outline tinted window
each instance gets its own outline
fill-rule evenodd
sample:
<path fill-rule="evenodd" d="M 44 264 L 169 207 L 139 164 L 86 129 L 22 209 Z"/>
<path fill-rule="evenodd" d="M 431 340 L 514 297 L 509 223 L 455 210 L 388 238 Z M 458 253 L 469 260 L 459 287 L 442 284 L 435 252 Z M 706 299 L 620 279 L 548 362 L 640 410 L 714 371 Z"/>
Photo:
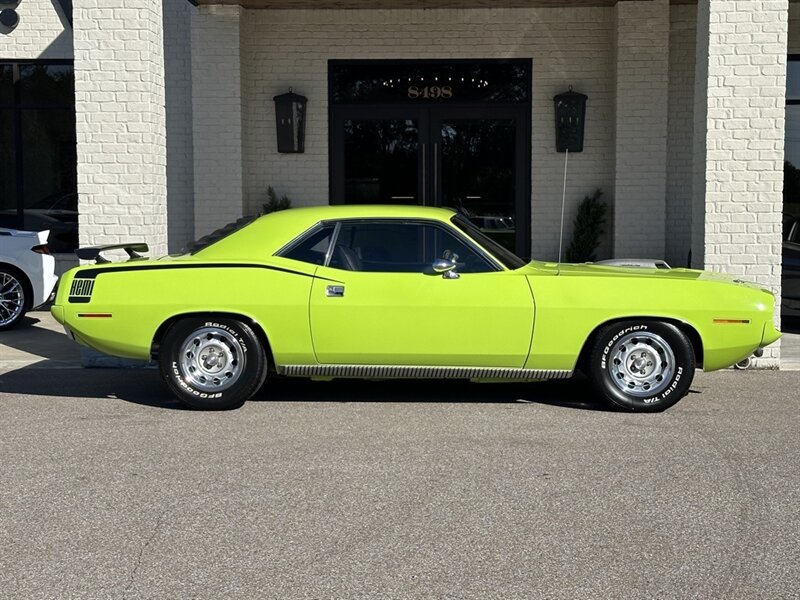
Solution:
<path fill-rule="evenodd" d="M 462 61 L 448 62 L 424 61 L 355 61 L 343 63 L 331 63 L 330 72 L 333 103 L 343 103 L 382 102 L 424 104 L 456 104 L 462 102 L 499 102 L 506 103 L 527 102 L 529 98 L 530 82 L 530 61 L 525 60 L 481 61 Z"/>
<path fill-rule="evenodd" d="M 391 272 L 432 273 L 432 263 L 438 258 L 454 259 L 458 265 L 456 271 L 462 273 L 477 273 L 497 270 L 494 265 L 452 233 L 437 225 L 420 223 L 362 222 L 342 223 L 329 266 L 345 270 L 372 272 Z"/>
<path fill-rule="evenodd" d="M 310 264 L 321 265 L 325 263 L 326 256 L 334 229 L 334 225 L 327 225 L 308 234 L 299 241 L 294 244 L 287 250 L 281 253 L 281 256 Z"/>

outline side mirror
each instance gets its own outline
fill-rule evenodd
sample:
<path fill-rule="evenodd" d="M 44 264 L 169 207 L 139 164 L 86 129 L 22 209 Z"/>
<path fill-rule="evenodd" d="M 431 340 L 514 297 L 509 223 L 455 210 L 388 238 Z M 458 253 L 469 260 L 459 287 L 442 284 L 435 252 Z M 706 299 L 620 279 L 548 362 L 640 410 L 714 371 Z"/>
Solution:
<path fill-rule="evenodd" d="M 434 272 L 442 274 L 443 278 L 450 279 L 458 279 L 460 276 L 454 270 L 457 266 L 455 261 L 440 258 L 435 260 L 432 266 Z"/>

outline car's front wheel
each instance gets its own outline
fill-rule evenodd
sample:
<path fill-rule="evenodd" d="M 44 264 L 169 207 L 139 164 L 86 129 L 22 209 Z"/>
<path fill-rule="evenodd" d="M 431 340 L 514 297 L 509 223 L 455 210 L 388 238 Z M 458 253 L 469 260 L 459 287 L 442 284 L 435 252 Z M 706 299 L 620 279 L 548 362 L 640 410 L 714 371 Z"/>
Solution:
<path fill-rule="evenodd" d="M 18 324 L 24 316 L 28 307 L 28 293 L 26 283 L 17 271 L 4 267 L 0 267 L 0 331 L 10 329 Z"/>
<path fill-rule="evenodd" d="M 256 392 L 263 383 L 267 372 L 266 354 L 258 337 L 250 326 L 234 318 L 186 318 L 172 325 L 163 339 L 159 355 L 160 374 L 169 388 L 182 402 L 193 408 L 204 410 L 227 410 L 239 407 Z"/>
<path fill-rule="evenodd" d="M 661 411 L 674 405 L 688 393 L 695 371 L 695 356 L 692 344 L 682 331 L 670 323 L 647 320 L 636 321 L 632 320 L 612 324 L 601 329 L 596 336 L 589 357 L 589 376 L 597 390 L 614 406 L 632 411 L 653 412 Z"/>

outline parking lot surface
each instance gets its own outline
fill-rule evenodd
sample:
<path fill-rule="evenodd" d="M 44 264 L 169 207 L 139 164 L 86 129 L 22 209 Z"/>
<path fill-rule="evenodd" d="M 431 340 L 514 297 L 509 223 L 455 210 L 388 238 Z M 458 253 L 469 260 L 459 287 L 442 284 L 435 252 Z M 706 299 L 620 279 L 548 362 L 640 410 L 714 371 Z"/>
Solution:
<path fill-rule="evenodd" d="M 596 404 L 585 380 L 534 384 L 474 384 L 455 382 L 335 382 L 275 381 L 242 409 L 222 414 L 185 411 L 166 393 L 153 369 L 95 370 L 33 365 L 0 372 L 0 597 L 19 598 L 797 598 L 800 551 L 799 372 L 730 371 L 698 375 L 688 397 L 664 414 L 642 415 L 606 411 Z"/>

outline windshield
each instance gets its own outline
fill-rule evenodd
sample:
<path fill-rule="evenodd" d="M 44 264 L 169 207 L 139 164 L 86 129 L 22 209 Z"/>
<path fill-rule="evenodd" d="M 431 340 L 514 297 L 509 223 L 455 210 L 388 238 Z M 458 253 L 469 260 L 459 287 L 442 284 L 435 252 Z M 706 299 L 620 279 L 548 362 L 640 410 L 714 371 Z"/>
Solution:
<path fill-rule="evenodd" d="M 477 227 L 461 214 L 455 214 L 450 221 L 485 249 L 497 260 L 507 268 L 512 270 L 517 269 L 528 263 L 484 234 Z"/>

